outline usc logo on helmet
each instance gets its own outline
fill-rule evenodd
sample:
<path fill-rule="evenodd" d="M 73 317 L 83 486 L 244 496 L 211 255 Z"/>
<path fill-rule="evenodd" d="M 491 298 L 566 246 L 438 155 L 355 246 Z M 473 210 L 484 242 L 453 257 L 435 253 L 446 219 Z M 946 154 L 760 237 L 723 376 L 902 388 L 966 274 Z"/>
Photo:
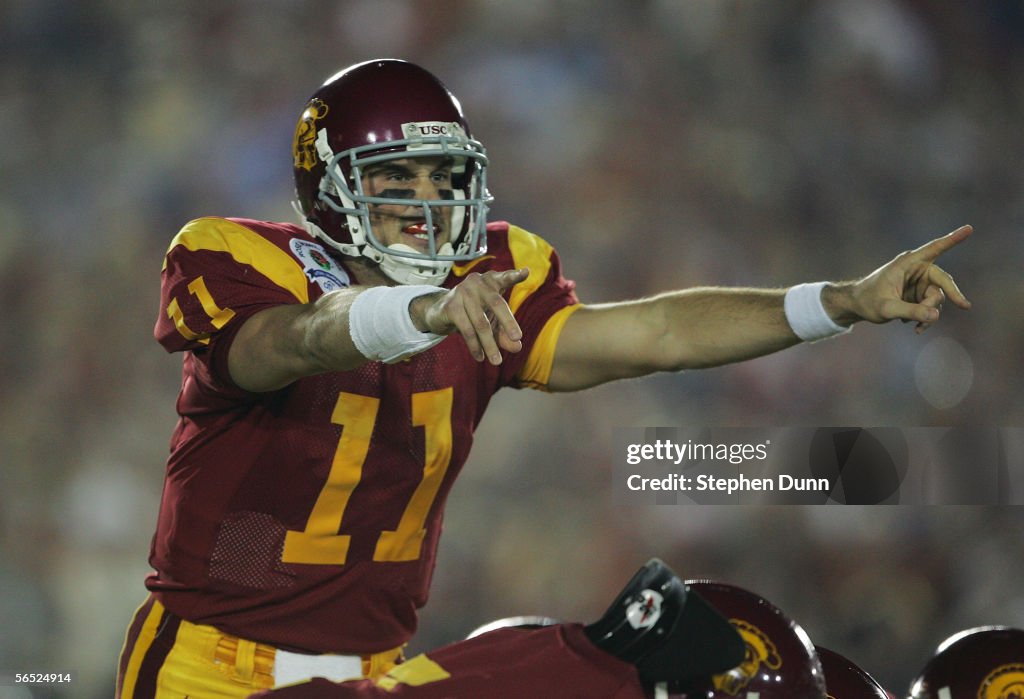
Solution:
<path fill-rule="evenodd" d="M 319 98 L 314 98 L 307 105 L 301 116 L 296 128 L 293 141 L 293 164 L 295 168 L 300 168 L 310 171 L 317 163 L 317 157 L 315 147 L 315 143 L 317 131 L 316 123 L 328 113 L 328 105 Z"/>
<path fill-rule="evenodd" d="M 783 666 L 782 659 L 775 645 L 767 635 L 756 626 L 740 619 L 730 619 L 730 622 L 740 634 L 745 644 L 745 656 L 740 665 L 724 674 L 713 676 L 713 682 L 715 689 L 723 691 L 733 696 L 738 695 L 758 673 L 762 666 L 775 671 Z"/>
<path fill-rule="evenodd" d="M 988 674 L 980 685 L 977 695 L 978 699 L 1024 699 L 1024 663 L 1012 663 L 998 667 Z"/>

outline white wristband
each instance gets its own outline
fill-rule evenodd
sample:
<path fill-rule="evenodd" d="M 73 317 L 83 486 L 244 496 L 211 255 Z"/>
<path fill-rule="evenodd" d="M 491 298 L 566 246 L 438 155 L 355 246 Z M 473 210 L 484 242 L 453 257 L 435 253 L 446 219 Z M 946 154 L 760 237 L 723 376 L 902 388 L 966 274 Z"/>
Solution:
<path fill-rule="evenodd" d="M 370 288 L 360 293 L 353 302 L 349 311 L 349 331 L 357 350 L 370 360 L 394 363 L 431 348 L 447 336 L 420 332 L 412 322 L 409 312 L 409 306 L 412 300 L 420 296 L 439 291 L 438 287 L 427 285 L 402 285 L 393 287 L 379 286 Z"/>
<path fill-rule="evenodd" d="M 803 341 L 811 342 L 851 331 L 852 326 L 843 326 L 836 323 L 829 317 L 821 301 L 821 292 L 828 282 L 817 282 L 797 285 L 790 288 L 785 294 L 784 307 L 786 318 L 793 332 Z"/>

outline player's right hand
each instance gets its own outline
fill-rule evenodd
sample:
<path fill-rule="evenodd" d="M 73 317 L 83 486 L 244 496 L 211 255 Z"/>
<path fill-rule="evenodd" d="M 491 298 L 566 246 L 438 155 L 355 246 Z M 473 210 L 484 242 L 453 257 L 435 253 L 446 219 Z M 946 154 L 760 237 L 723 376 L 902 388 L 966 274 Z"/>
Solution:
<path fill-rule="evenodd" d="M 518 353 L 522 348 L 522 332 L 502 294 L 508 289 L 526 279 L 529 273 L 527 268 L 517 270 L 491 271 L 482 274 L 473 272 L 452 289 L 440 294 L 433 294 L 415 299 L 410 306 L 410 315 L 414 324 L 421 330 L 443 335 L 458 333 L 462 335 L 473 357 L 478 361 L 486 359 L 495 366 L 502 362 L 501 350 Z"/>

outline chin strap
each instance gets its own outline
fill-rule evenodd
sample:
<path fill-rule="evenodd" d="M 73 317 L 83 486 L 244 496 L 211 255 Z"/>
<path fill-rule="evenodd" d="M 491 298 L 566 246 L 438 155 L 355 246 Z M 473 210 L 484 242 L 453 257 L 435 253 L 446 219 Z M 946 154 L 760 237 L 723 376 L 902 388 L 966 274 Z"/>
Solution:
<path fill-rule="evenodd" d="M 452 262 L 423 260 L 396 255 L 385 254 L 379 264 L 382 271 L 390 278 L 402 284 L 424 284 L 438 286 L 447 278 L 453 264 Z M 388 247 L 398 250 L 413 252 L 412 248 L 401 244 L 396 244 Z M 451 254 L 451 245 L 447 243 L 439 250 L 440 254 Z"/>

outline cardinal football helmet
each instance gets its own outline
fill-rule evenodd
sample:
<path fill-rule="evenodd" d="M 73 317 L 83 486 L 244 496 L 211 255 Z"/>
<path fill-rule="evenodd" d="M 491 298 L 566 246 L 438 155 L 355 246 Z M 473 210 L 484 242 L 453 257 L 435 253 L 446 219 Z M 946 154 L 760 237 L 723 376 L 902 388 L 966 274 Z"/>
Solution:
<path fill-rule="evenodd" d="M 379 264 L 382 271 L 398 283 L 442 284 L 454 262 L 475 259 L 486 252 L 486 215 L 491 198 L 486 187 L 487 156 L 481 143 L 473 139 L 458 100 L 433 74 L 414 64 L 396 59 L 378 59 L 354 65 L 329 78 L 310 98 L 298 122 L 293 141 L 293 167 L 297 198 L 296 208 L 309 232 L 346 256 L 366 257 Z M 448 157 L 452 164 L 452 189 L 449 197 L 436 200 L 374 196 L 364 190 L 363 177 L 368 166 L 411 157 Z M 370 218 L 371 207 L 380 205 L 415 207 L 422 209 L 428 245 L 424 252 L 400 243 L 385 245 L 373 229 Z M 449 242 L 440 244 L 435 235 L 446 211 L 451 213 Z"/>
<path fill-rule="evenodd" d="M 910 699 L 1024 699 L 1024 629 L 998 626 L 988 626 L 964 630 L 946 639 L 913 682 L 910 689 Z"/>
<path fill-rule="evenodd" d="M 750 591 L 720 582 L 700 581 L 687 581 L 687 585 L 728 618 L 745 641 L 746 653 L 743 662 L 729 671 L 698 682 L 680 693 L 675 691 L 670 695 L 678 699 L 826 699 L 824 674 L 813 645 L 803 628 L 768 601 Z"/>
<path fill-rule="evenodd" d="M 888 699 L 888 694 L 884 688 L 866 672 L 847 658 L 835 652 L 817 645 L 815 649 L 823 670 L 829 699 Z"/>

